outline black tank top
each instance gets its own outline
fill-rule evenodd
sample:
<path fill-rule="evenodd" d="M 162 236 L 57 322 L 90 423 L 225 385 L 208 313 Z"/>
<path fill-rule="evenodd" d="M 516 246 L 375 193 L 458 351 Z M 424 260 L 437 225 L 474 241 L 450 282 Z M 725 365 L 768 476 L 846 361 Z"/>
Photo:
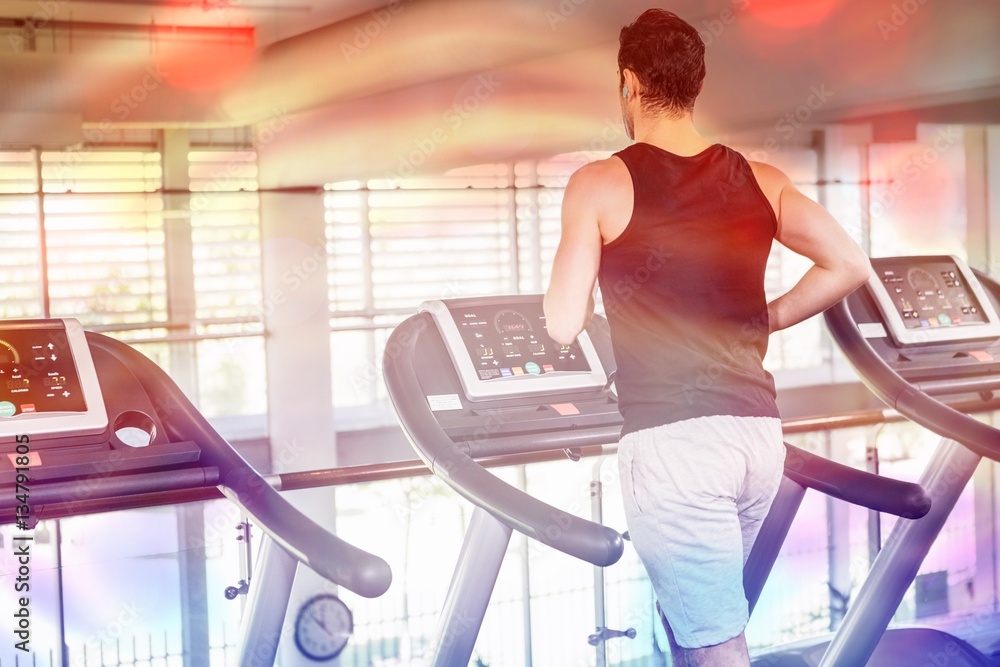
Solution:
<path fill-rule="evenodd" d="M 599 280 L 618 370 L 615 382 L 624 423 L 622 434 L 695 417 L 718 415 L 778 417 L 773 378 L 761 365 L 768 343 L 768 324 L 764 281 L 765 267 L 778 222 L 746 159 L 719 143 L 692 157 L 682 157 L 643 142 L 616 153 L 630 171 L 634 190 L 634 209 L 628 225 L 619 237 L 602 247 Z"/>

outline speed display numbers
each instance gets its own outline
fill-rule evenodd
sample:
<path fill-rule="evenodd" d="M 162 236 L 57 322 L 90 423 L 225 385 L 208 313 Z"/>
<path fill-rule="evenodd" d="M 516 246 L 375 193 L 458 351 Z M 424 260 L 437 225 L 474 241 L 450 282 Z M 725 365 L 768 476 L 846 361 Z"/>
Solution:
<path fill-rule="evenodd" d="M 20 414 L 62 412 L 85 412 L 88 406 L 82 390 L 67 336 L 64 327 L 47 327 L 43 328 L 0 328 L 0 417 L 12 417 Z"/>

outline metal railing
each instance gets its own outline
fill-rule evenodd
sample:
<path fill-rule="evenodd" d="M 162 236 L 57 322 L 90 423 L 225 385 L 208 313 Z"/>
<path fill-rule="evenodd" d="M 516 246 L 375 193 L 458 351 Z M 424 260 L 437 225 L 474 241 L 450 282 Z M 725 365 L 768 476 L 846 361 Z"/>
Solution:
<path fill-rule="evenodd" d="M 420 460 L 410 460 L 380 464 L 272 475 L 268 481 L 281 490 L 305 489 L 326 486 L 344 486 L 423 476 L 431 474 Z M 40 508 L 41 520 L 119 510 L 144 508 L 218 499 L 223 497 L 213 486 L 186 490 L 98 500 L 85 500 Z M 384 657 L 396 654 L 398 641 L 382 631 L 388 628 L 403 627 L 419 620 L 420 614 L 399 615 L 394 612 L 375 623 L 358 624 L 356 636 L 340 659 L 341 666 L 403 664 Z M 866 410 L 826 416 L 787 420 L 783 424 L 785 436 L 800 435 L 904 421 L 894 410 Z M 69 665 L 111 665 L 134 667 L 141 665 L 170 665 L 183 663 L 183 654 L 153 655 L 153 644 L 167 647 L 149 638 L 149 658 L 133 658 L 135 651 L 115 652 L 114 648 L 106 648 L 101 656 L 92 652 L 72 661 Z M 486 467 L 514 466 L 611 454 L 618 448 L 614 445 L 579 448 L 571 451 L 556 450 L 526 454 L 494 457 L 479 461 Z M 988 411 L 1000 409 L 1000 401 L 982 402 L 976 401 L 952 404 L 958 409 L 969 411 Z M 46 667 L 59 664 L 58 659 L 42 653 L 27 660 L 21 659 L 15 665 Z M 232 646 L 212 646 L 224 663 Z M 414 635 L 410 649 L 418 652 L 425 638 Z M 645 625 L 650 626 L 653 621 L 651 609 L 641 611 Z M 655 650 L 644 665 L 655 665 L 657 659 Z M 785 628 L 780 634 L 795 633 L 795 628 Z M 812 629 L 816 622 L 808 622 L 802 629 Z"/>
<path fill-rule="evenodd" d="M 286 473 L 266 476 L 267 481 L 279 491 L 288 491 L 333 486 L 340 486 L 431 474 L 422 461 L 415 459 L 384 463 Z M 86 499 L 63 503 L 53 503 L 37 508 L 34 514 L 38 521 L 97 513 L 197 502 L 223 498 L 223 494 L 214 485 L 184 489 L 107 498 Z M 853 411 L 831 415 L 783 420 L 782 426 L 785 436 L 883 424 L 906 421 L 896 410 L 887 409 Z M 573 459 L 613 454 L 617 452 L 617 444 L 603 445 L 488 457 L 476 460 L 485 467 L 505 467 L 560 460 L 569 457 Z M 1000 410 L 1000 397 L 985 401 L 958 401 L 945 403 L 961 412 L 988 412 Z M 14 523 L 13 509 L 0 513 L 0 525 Z"/>

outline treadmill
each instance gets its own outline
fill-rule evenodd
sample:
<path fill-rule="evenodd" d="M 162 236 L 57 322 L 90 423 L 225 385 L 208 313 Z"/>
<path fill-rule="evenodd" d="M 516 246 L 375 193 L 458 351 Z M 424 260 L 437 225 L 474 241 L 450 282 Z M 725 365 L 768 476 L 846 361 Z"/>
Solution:
<path fill-rule="evenodd" d="M 424 302 L 417 313 L 400 324 L 388 338 L 382 362 L 386 386 L 404 432 L 429 469 L 475 506 L 426 664 L 430 667 L 460 667 L 468 665 L 513 530 L 600 568 L 615 564 L 624 552 L 624 537 L 615 529 L 589 521 L 542 502 L 492 475 L 479 461 L 503 455 L 564 451 L 569 458 L 615 452 L 622 423 L 613 384 L 615 365 L 607 320 L 596 315 L 572 345 L 558 345 L 546 332 L 541 295 L 509 295 Z M 753 608 L 806 490 L 811 488 L 855 504 L 909 518 L 920 518 L 931 508 L 928 496 L 919 485 L 892 480 L 844 466 L 786 444 L 785 478 L 744 570 L 744 587 Z M 625 634 L 598 628 L 601 638 Z"/>
<path fill-rule="evenodd" d="M 252 583 L 241 634 L 240 665 L 273 665 L 296 564 L 302 563 L 330 581 L 367 598 L 385 593 L 392 578 L 387 562 L 348 543 L 305 516 L 278 493 L 206 420 L 162 369 L 131 346 L 104 335 L 85 331 L 75 319 L 0 320 L 0 522 L 17 525 L 16 543 L 30 543 L 34 526 L 48 515 L 62 516 L 68 507 L 108 499 L 215 485 L 266 533 L 257 576 Z"/>
<path fill-rule="evenodd" d="M 889 665 L 1000 665 L 1000 660 L 987 658 L 960 640 L 929 629 L 890 630 L 885 637 L 905 632 L 905 641 L 895 641 L 919 662 L 905 662 L 896 654 L 868 662 L 898 606 L 949 515 L 983 457 L 1000 461 L 1000 430 L 946 404 L 960 398 L 991 402 L 1000 385 L 1000 285 L 988 276 L 970 269 L 959 257 L 945 255 L 872 258 L 873 275 L 866 285 L 824 313 L 831 335 L 868 388 L 891 408 L 942 437 L 919 482 L 933 502 L 929 513 L 919 520 L 897 522 L 829 647 L 813 656 L 822 667 L 855 667 L 866 664 Z"/>

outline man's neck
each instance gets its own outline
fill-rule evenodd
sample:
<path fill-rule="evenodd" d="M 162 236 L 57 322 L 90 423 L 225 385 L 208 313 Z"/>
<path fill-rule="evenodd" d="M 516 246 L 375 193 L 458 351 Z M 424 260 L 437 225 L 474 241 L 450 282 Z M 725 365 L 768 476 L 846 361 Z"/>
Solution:
<path fill-rule="evenodd" d="M 681 156 L 691 156 L 702 152 L 713 144 L 698 133 L 693 124 L 691 115 L 687 114 L 679 118 L 671 118 L 641 114 L 635 117 L 635 141 L 647 143 Z"/>

